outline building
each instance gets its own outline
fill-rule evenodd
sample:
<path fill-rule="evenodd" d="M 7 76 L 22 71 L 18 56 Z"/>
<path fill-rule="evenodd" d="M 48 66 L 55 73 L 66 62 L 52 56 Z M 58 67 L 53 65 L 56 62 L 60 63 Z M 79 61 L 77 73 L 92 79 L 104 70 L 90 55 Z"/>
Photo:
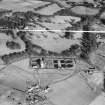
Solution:
<path fill-rule="evenodd" d="M 75 58 L 71 57 L 56 56 L 44 56 L 46 57 L 42 56 L 34 56 L 36 57 L 31 57 L 30 60 L 30 67 L 36 69 L 34 68 L 43 69 L 67 69 L 74 68 L 76 61 L 75 63 Z"/>

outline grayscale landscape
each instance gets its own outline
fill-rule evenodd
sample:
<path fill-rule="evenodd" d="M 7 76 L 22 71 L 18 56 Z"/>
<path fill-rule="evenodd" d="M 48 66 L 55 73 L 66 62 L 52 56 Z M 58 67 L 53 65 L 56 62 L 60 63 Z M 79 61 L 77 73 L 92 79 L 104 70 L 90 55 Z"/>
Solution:
<path fill-rule="evenodd" d="M 0 105 L 105 105 L 105 1 L 103 0 L 0 0 Z"/>

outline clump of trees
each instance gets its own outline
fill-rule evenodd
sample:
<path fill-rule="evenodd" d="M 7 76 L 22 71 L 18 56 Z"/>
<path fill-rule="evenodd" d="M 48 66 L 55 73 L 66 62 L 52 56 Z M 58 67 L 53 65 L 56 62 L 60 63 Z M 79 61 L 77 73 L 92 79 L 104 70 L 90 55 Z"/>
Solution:
<path fill-rule="evenodd" d="M 7 48 L 9 48 L 13 50 L 17 49 L 21 49 L 21 45 L 19 43 L 12 41 L 7 41 L 6 44 Z"/>
<path fill-rule="evenodd" d="M 1 58 L 4 62 L 6 64 L 16 61 L 19 59 L 23 58 L 21 57 L 26 57 L 27 55 L 28 54 L 24 51 L 20 52 L 17 52 L 11 53 L 7 55 L 7 54 L 2 56 Z"/>
<path fill-rule="evenodd" d="M 105 33 L 100 33 L 100 35 L 101 39 L 105 39 Z"/>
<path fill-rule="evenodd" d="M 97 44 L 96 40 L 96 36 L 94 34 L 86 32 L 85 33 L 84 31 L 83 36 L 81 40 L 81 52 L 80 57 L 83 59 L 88 59 L 89 58 L 89 54 L 94 50 L 95 50 Z"/>
<path fill-rule="evenodd" d="M 97 7 L 103 7 L 105 5 L 105 1 L 103 0 L 94 0 L 95 3 Z"/>
<path fill-rule="evenodd" d="M 72 55 L 76 55 L 77 50 L 81 47 L 77 44 L 74 44 L 70 46 L 70 48 L 65 50 L 60 53 L 63 55 L 69 56 Z"/>
<path fill-rule="evenodd" d="M 64 38 L 69 39 L 73 39 L 74 37 L 72 33 L 68 31 L 66 31 L 64 37 Z"/>
<path fill-rule="evenodd" d="M 105 25 L 105 19 L 103 18 L 100 19 L 100 21 L 103 22 L 101 23 Z"/>

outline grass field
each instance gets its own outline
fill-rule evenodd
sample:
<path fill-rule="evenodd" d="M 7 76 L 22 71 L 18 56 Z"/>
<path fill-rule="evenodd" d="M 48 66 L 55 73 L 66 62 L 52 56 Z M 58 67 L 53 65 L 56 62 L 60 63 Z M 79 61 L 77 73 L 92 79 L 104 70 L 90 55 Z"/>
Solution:
<path fill-rule="evenodd" d="M 76 76 L 75 74 L 75 76 L 64 81 L 52 86 L 52 90 L 53 92 L 48 95 L 50 98 L 50 99 L 54 104 L 59 105 L 89 105 L 89 103 L 90 103 L 96 98 L 98 94 L 95 93 L 91 91 L 91 89 L 89 88 L 81 77 L 81 76 L 77 74 Z"/>

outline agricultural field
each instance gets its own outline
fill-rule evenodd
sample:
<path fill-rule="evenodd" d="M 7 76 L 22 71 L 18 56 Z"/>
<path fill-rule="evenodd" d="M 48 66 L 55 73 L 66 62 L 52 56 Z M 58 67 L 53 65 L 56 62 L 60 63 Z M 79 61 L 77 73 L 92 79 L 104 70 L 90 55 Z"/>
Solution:
<path fill-rule="evenodd" d="M 102 0 L 0 0 L 0 105 L 104 105 L 105 83 L 105 2 Z"/>

